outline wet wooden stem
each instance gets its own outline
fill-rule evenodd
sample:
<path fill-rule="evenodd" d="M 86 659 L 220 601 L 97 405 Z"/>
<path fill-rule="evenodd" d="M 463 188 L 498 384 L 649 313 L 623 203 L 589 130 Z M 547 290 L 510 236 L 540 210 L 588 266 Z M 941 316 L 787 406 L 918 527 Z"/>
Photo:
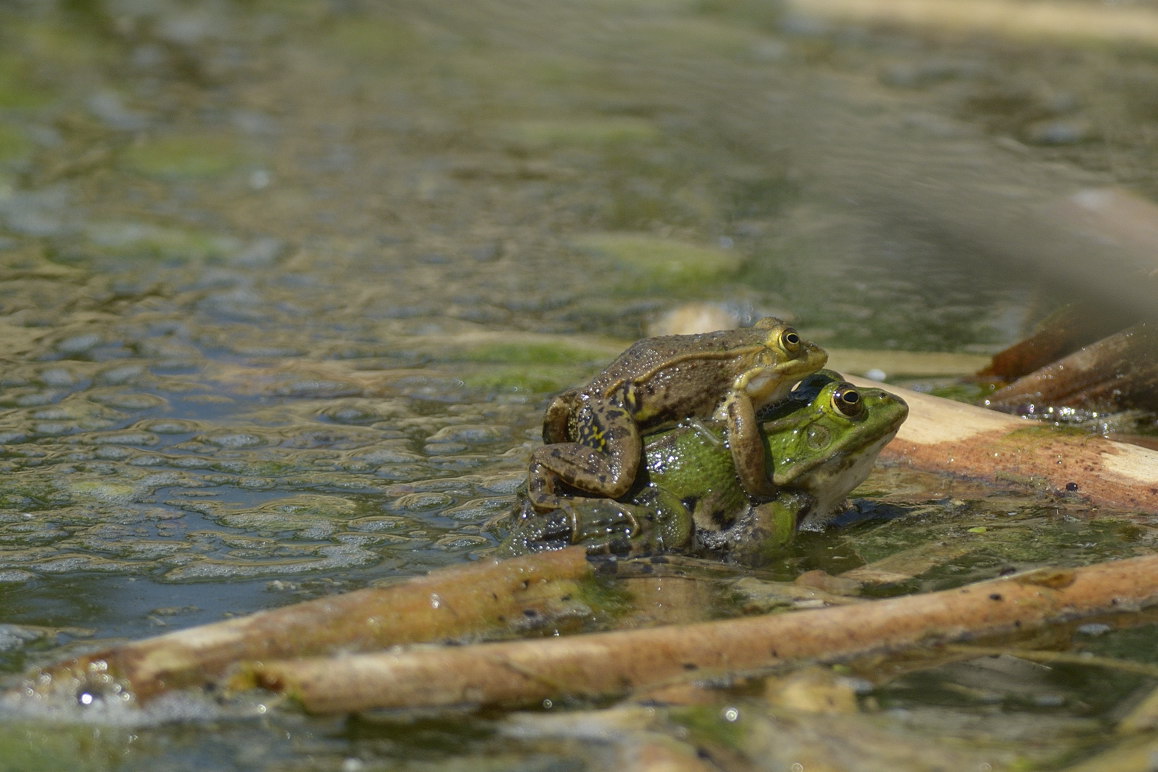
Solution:
<path fill-rule="evenodd" d="M 922 644 L 966 640 L 976 636 L 1031 629 L 1051 622 L 1118 610 L 1132 610 L 1158 602 L 1158 554 L 1075 569 L 1044 569 L 952 590 L 827 609 L 676 626 L 538 640 L 412 650 L 329 659 L 315 658 L 253 664 L 243 685 L 254 684 L 291 694 L 309 711 L 321 714 L 369 709 L 521 704 L 572 697 L 605 697 L 682 678 L 716 676 L 766 668 L 802 660 L 835 660 Z"/>
<path fill-rule="evenodd" d="M 138 641 L 61 663 L 43 671 L 40 681 L 60 690 L 82 688 L 100 674 L 143 701 L 168 690 L 206 685 L 218 681 L 228 666 L 244 661 L 374 650 L 402 643 L 454 639 L 488 630 L 506 629 L 529 613 L 545 615 L 579 591 L 578 581 L 590 575 L 591 569 L 582 546 L 503 561 L 489 560 L 446 569 L 381 588 L 370 588 L 318 599 Z"/>

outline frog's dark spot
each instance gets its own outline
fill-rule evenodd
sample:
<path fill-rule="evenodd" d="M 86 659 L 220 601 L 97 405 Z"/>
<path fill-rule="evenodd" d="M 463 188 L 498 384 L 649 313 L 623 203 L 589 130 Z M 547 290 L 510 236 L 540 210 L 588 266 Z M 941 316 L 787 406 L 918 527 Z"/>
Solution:
<path fill-rule="evenodd" d="M 1001 576 L 1006 576 L 1014 573 L 1018 570 L 1014 567 L 1008 566 L 999 570 L 998 575 Z"/>
<path fill-rule="evenodd" d="M 990 599 L 994 601 L 1003 601 L 1003 596 L 999 593 L 993 593 L 989 595 Z"/>
<path fill-rule="evenodd" d="M 524 609 L 522 613 L 525 617 L 530 618 L 535 618 L 539 616 L 539 612 L 534 609 Z"/>
<path fill-rule="evenodd" d="M 689 511 L 693 511 L 695 507 L 699 500 L 699 497 L 695 496 L 688 496 L 681 499 L 681 504 Z"/>
<path fill-rule="evenodd" d="M 683 669 L 687 671 L 694 671 L 699 669 L 698 664 L 689 662 L 682 664 Z"/>
<path fill-rule="evenodd" d="M 616 574 L 618 570 L 618 561 L 613 557 L 605 557 L 592 560 L 595 564 L 595 571 L 597 575 L 609 575 Z"/>
<path fill-rule="evenodd" d="M 631 551 L 631 542 L 621 537 L 612 539 L 608 544 L 608 551 L 614 555 L 628 555 Z"/>
<path fill-rule="evenodd" d="M 1075 492 L 1079 490 L 1079 485 L 1075 482 L 1070 481 L 1065 485 L 1065 489 L 1070 492 Z"/>

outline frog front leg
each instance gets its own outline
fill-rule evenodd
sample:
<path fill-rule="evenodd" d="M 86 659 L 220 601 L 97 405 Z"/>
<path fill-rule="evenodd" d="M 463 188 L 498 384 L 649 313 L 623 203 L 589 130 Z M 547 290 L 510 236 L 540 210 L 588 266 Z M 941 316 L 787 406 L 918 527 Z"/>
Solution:
<path fill-rule="evenodd" d="M 748 539 L 750 546 L 759 547 L 761 552 L 771 554 L 776 553 L 792 543 L 801 523 L 817 504 L 815 497 L 803 491 L 791 489 L 780 489 L 771 500 L 754 505 L 751 513 L 753 526 Z"/>
<path fill-rule="evenodd" d="M 567 498 L 561 489 L 563 485 L 582 493 L 617 499 L 626 494 L 634 483 L 642 455 L 642 442 L 639 431 L 630 413 L 623 406 L 611 401 L 584 401 L 578 408 L 574 417 L 571 442 L 555 442 L 539 448 L 532 453 L 528 485 L 528 498 L 537 511 L 547 511 L 557 508 Z"/>
<path fill-rule="evenodd" d="M 756 408 L 748 394 L 739 388 L 729 393 L 724 405 L 724 414 L 727 425 L 727 439 L 738 477 L 745 491 L 752 497 L 766 497 L 774 495 L 777 489 L 768 472 L 766 446 L 756 414 Z"/>

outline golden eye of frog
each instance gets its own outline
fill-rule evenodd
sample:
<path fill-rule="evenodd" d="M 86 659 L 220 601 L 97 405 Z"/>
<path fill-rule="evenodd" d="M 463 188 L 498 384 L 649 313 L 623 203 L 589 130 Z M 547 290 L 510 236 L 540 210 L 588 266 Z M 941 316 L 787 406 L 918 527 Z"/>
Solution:
<path fill-rule="evenodd" d="M 724 423 L 727 444 L 744 490 L 754 496 L 769 495 L 775 488 L 768 474 L 765 448 L 755 416 L 758 409 L 785 397 L 795 382 L 824 366 L 828 354 L 779 319 L 768 317 L 747 328 L 701 334 L 648 338 L 634 344 L 586 386 L 557 395 L 546 410 L 543 433 L 546 445 L 533 451 L 527 497 L 538 512 L 557 508 L 568 494 L 618 498 L 630 491 L 643 457 L 641 435 L 688 418 L 717 419 Z"/>

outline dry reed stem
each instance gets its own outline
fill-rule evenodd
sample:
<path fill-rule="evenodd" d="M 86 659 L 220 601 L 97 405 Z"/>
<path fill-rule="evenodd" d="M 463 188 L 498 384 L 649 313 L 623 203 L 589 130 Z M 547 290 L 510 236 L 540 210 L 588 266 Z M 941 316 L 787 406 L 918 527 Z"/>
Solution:
<path fill-rule="evenodd" d="M 141 701 L 173 689 L 203 686 L 218 681 L 226 669 L 237 662 L 382 649 L 400 643 L 453 639 L 489 630 L 509 628 L 530 613 L 546 616 L 578 591 L 578 581 L 590 575 L 591 569 L 582 546 L 501 561 L 491 559 L 437 571 L 390 586 L 353 591 L 133 642 L 54 665 L 41 672 L 42 691 L 73 690 L 98 678 L 113 680 Z"/>
<path fill-rule="evenodd" d="M 1132 610 L 1158 602 L 1158 554 L 1073 569 L 1045 569 L 946 591 L 833 608 L 694 624 L 536 640 L 400 651 L 335 658 L 312 658 L 254 664 L 239 685 L 255 684 L 292 695 L 311 713 L 332 713 L 381 708 L 458 707 L 611 696 L 680 679 L 716 677 L 807 660 L 837 660 L 871 653 L 1032 629 L 1048 623 L 1118 610 Z"/>
<path fill-rule="evenodd" d="M 881 458 L 928 471 L 991 480 L 998 484 L 1021 483 L 1049 493 L 1078 495 L 1097 505 L 1152 514 L 1158 513 L 1158 451 L 1115 441 L 1094 435 L 1056 430 L 1048 425 L 850 375 L 849 380 L 858 385 L 883 388 L 903 398 L 910 407 L 910 415 L 894 440 L 882 451 Z"/>

